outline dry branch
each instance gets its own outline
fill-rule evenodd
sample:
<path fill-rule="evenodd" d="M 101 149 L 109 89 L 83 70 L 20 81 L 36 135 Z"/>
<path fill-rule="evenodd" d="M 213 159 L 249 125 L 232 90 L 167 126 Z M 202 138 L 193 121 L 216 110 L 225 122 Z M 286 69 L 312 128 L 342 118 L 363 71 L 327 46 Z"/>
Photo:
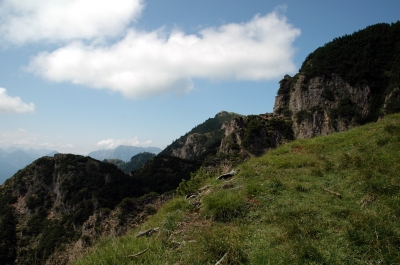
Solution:
<path fill-rule="evenodd" d="M 136 254 L 134 254 L 126 256 L 128 258 L 136 257 L 148 251 L 148 248 Z"/>
<path fill-rule="evenodd" d="M 218 177 L 217 176 L 217 180 L 230 178 L 231 177 L 235 175 L 236 173 L 235 169 L 234 171 L 233 169 L 231 172 L 224 174 L 223 174 Z"/>
<path fill-rule="evenodd" d="M 218 265 L 221 264 L 224 259 L 227 255 L 229 253 L 225 253 L 224 256 L 214 265 Z"/>
<path fill-rule="evenodd" d="M 185 200 L 186 199 L 196 198 L 197 196 L 197 194 L 191 193 L 192 194 L 188 194 L 185 196 Z"/>
<path fill-rule="evenodd" d="M 146 236 L 144 235 L 149 236 L 154 233 L 158 231 L 159 228 L 157 227 L 158 228 L 154 228 L 141 232 L 139 232 L 136 237 L 138 238 L 139 237 L 144 236 Z"/>
<path fill-rule="evenodd" d="M 342 195 L 338 193 L 325 188 L 323 190 L 338 197 L 338 198 L 342 199 Z"/>
<path fill-rule="evenodd" d="M 204 191 L 210 187 L 211 186 L 207 185 L 203 187 L 199 189 L 198 190 L 199 194 L 200 193 Z"/>

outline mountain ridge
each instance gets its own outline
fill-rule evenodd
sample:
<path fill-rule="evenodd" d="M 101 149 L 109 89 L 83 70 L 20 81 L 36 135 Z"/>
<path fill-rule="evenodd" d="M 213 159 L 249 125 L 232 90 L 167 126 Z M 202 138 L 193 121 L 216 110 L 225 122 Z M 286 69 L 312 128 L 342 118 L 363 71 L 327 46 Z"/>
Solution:
<path fill-rule="evenodd" d="M 121 145 L 113 149 L 104 149 L 96 151 L 91 152 L 87 155 L 93 158 L 98 160 L 111 159 L 119 159 L 124 161 L 125 162 L 129 162 L 132 157 L 132 156 L 136 155 L 140 153 L 146 152 L 158 154 L 162 151 L 160 148 L 156 147 L 147 147 L 127 146 Z"/>

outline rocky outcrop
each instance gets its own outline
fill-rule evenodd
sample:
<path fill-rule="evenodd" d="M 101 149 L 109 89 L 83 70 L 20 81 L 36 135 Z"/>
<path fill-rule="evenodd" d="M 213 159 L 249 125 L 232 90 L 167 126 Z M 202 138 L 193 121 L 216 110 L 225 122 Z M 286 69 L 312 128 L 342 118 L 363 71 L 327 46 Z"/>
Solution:
<path fill-rule="evenodd" d="M 276 117 L 272 114 L 265 114 L 244 116 L 236 114 L 230 114 L 226 112 L 220 112 L 212 119 L 208 120 L 177 140 L 169 147 L 171 150 L 170 155 L 183 159 L 196 160 L 201 164 L 205 161 L 206 164 L 219 164 L 218 160 L 240 162 L 245 158 L 261 155 L 271 148 L 274 148 L 283 143 L 293 139 L 293 133 L 290 119 L 282 117 Z"/>
<path fill-rule="evenodd" d="M 195 127 L 189 132 L 173 142 L 173 143 L 161 152 L 160 155 L 165 155 L 177 157 L 187 160 L 195 160 L 202 159 L 210 153 L 215 153 L 219 146 L 224 133 L 223 129 L 221 128 L 224 122 L 230 121 L 233 117 L 238 117 L 242 115 L 231 113 L 225 111 L 221 111 L 212 118 L 210 118 Z"/>
<path fill-rule="evenodd" d="M 389 113 L 393 113 L 400 112 L 400 87 L 395 87 L 385 98 L 385 99 L 383 107 L 382 116 Z"/>
<path fill-rule="evenodd" d="M 194 159 L 200 156 L 206 151 L 205 144 L 208 138 L 207 134 L 202 134 L 194 133 L 189 135 L 188 135 L 186 139 L 182 139 L 180 143 L 182 147 L 178 149 L 174 149 L 172 152 L 172 156 L 175 156 L 184 159 Z"/>
<path fill-rule="evenodd" d="M 233 118 L 230 122 L 225 122 L 221 128 L 223 129 L 225 133 L 219 148 L 219 153 L 226 154 L 239 154 L 244 157 L 252 157 L 261 155 L 267 151 L 293 139 L 293 135 L 291 121 L 287 119 L 275 117 L 271 114 L 262 114 L 258 115 L 252 115 Z"/>
<path fill-rule="evenodd" d="M 289 118 L 293 121 L 293 129 L 295 138 L 308 138 L 320 135 L 327 135 L 334 132 L 343 131 L 362 124 L 365 119 L 369 115 L 371 107 L 370 103 L 371 91 L 368 85 L 358 87 L 354 87 L 345 82 L 343 78 L 335 74 L 328 77 L 316 77 L 308 79 L 303 74 L 298 74 L 293 77 L 286 75 L 280 84 L 274 107 L 274 115 L 279 116 L 285 116 Z"/>

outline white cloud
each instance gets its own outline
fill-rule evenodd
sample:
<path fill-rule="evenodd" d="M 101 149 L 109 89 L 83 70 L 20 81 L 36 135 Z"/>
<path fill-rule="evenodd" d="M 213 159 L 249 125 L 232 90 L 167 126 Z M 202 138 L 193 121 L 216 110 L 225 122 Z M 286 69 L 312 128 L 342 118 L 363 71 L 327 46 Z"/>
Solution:
<path fill-rule="evenodd" d="M 113 149 L 121 145 L 134 146 L 143 145 L 147 145 L 152 143 L 152 141 L 148 140 L 144 142 L 140 142 L 136 136 L 135 138 L 127 139 L 112 139 L 112 138 L 100 141 L 97 144 L 98 147 L 106 149 Z"/>
<path fill-rule="evenodd" d="M 21 129 L 21 128 L 14 132 L 10 132 L 0 131 L 0 145 L 3 146 L 11 146 L 24 147 L 28 145 L 36 145 L 38 140 L 38 135 L 29 132 L 24 129 Z"/>
<path fill-rule="evenodd" d="M 47 139 L 48 137 L 38 134 L 33 133 L 21 128 L 20 128 L 15 131 L 0 131 L 0 147 L 5 148 L 12 146 L 23 149 L 35 148 L 36 149 L 46 148 L 47 149 L 56 150 L 60 152 L 71 153 L 78 153 L 83 154 L 88 152 L 86 150 L 82 150 L 78 148 L 74 145 L 69 143 L 62 143 L 58 141 L 57 143 L 52 142 L 52 140 Z M 88 150 L 92 152 L 92 149 Z"/>
<path fill-rule="evenodd" d="M 0 3 L 0 40 L 7 43 L 16 44 L 23 44 L 41 41 L 53 42 L 62 41 L 68 41 L 72 39 L 85 39 L 87 40 L 104 37 L 116 36 L 125 30 L 128 24 L 136 20 L 140 15 L 144 7 L 142 0 L 37 0 L 2 0 Z"/>
<path fill-rule="evenodd" d="M 42 52 L 32 59 L 27 69 L 44 78 L 58 82 L 70 82 L 100 89 L 107 89 L 120 92 L 126 96 L 136 98 L 164 92 L 174 91 L 180 93 L 192 90 L 194 78 L 217 80 L 265 80 L 279 78 L 285 74 L 297 70 L 292 60 L 295 52 L 293 45 L 294 39 L 300 35 L 300 30 L 294 27 L 287 22 L 285 17 L 275 11 L 265 16 L 256 15 L 253 19 L 245 23 L 233 23 L 224 25 L 217 28 L 205 28 L 196 35 L 188 35 L 181 31 L 177 30 L 168 34 L 161 29 L 156 31 L 148 32 L 142 32 L 131 28 L 123 39 L 111 45 L 87 45 L 80 41 L 73 42 L 52 52 Z"/>
<path fill-rule="evenodd" d="M 76 146 L 72 144 L 67 144 L 63 145 L 60 145 L 61 148 L 67 148 L 72 149 L 76 148 Z"/>
<path fill-rule="evenodd" d="M 12 97 L 8 95 L 7 94 L 7 90 L 4 88 L 0 88 L 0 113 L 23 113 L 32 112 L 36 109 L 33 103 L 29 103 L 29 104 L 23 102 L 20 97 Z"/>

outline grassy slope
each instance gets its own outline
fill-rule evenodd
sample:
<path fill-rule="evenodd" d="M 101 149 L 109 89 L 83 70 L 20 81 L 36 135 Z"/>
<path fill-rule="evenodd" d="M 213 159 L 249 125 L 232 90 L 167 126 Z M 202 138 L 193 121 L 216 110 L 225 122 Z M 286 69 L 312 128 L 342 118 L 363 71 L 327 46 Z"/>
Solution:
<path fill-rule="evenodd" d="M 75 264 L 214 264 L 226 254 L 222 264 L 400 264 L 400 114 L 387 117 L 382 121 L 337 134 L 305 140 L 297 140 L 278 148 L 259 158 L 252 159 L 238 167 L 239 173 L 231 180 L 217 181 L 214 174 L 199 172 L 191 185 L 211 185 L 208 189 L 194 199 L 186 200 L 182 197 L 177 197 L 169 202 L 143 225 L 134 229 L 126 237 L 105 239 Z M 158 232 L 148 237 L 136 237 L 137 232 L 159 226 Z M 146 249 L 146 253 L 136 257 L 125 257 Z M 339 193 L 342 198 L 328 192 L 324 188 Z"/>

